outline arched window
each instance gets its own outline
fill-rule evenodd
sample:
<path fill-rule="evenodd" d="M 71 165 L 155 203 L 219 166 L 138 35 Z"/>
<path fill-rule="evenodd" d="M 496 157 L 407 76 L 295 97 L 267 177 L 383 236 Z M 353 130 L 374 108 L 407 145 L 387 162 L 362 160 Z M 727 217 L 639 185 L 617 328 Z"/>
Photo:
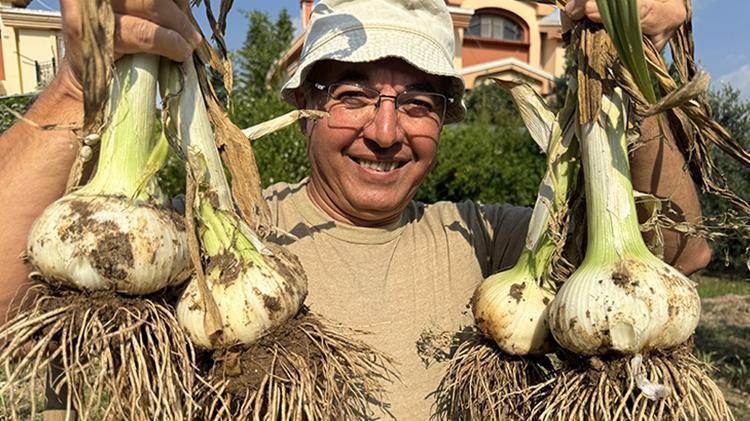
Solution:
<path fill-rule="evenodd" d="M 465 35 L 486 38 L 490 38 L 511 41 L 524 41 L 524 28 L 512 20 L 506 17 L 493 13 L 480 13 L 473 14 L 470 24 L 465 33 Z"/>

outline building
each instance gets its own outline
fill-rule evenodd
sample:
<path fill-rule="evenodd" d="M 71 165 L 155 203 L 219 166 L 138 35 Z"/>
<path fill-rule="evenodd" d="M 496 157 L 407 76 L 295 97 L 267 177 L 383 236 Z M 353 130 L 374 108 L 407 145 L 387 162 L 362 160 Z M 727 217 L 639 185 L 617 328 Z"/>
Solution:
<path fill-rule="evenodd" d="M 0 0 L 0 96 L 23 94 L 40 90 L 52 79 L 62 58 L 64 51 L 62 36 L 62 20 L 59 12 L 44 11 L 25 9 L 32 0 Z"/>
<path fill-rule="evenodd" d="M 456 43 L 455 64 L 463 76 L 468 89 L 488 78 L 501 76 L 519 78 L 531 83 L 543 96 L 554 92 L 554 79 L 564 73 L 564 52 L 559 14 L 554 6 L 515 0 L 446 0 L 453 21 Z M 280 68 L 291 75 L 297 67 L 304 39 L 304 35 L 315 0 L 300 0 L 300 11 L 301 33 L 293 42 L 291 48 L 280 58 Z"/>

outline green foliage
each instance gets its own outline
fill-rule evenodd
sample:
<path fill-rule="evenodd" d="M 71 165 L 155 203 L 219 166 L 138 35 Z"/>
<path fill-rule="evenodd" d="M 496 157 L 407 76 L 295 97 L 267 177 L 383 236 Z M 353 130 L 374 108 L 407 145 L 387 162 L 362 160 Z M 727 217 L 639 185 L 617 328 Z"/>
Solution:
<path fill-rule="evenodd" d="M 165 164 L 157 174 L 157 179 L 160 187 L 167 198 L 173 198 L 179 194 L 185 194 L 186 190 L 186 175 L 184 162 L 178 158 L 176 154 L 170 149 L 170 152 Z"/>
<path fill-rule="evenodd" d="M 298 125 L 293 125 L 254 141 L 253 146 L 263 185 L 267 186 L 279 181 L 296 182 L 309 175 L 309 169 L 306 140 Z M 256 98 L 250 97 L 238 102 L 232 115 L 233 121 L 243 128 L 252 126 L 288 112 L 295 108 L 282 100 L 275 90 Z"/>
<path fill-rule="evenodd" d="M 466 117 L 463 123 L 467 124 L 480 123 L 489 124 L 501 127 L 523 127 L 522 121 L 513 103 L 512 97 L 509 93 L 494 82 L 490 82 L 485 84 L 477 84 L 473 90 L 463 98 L 467 109 Z"/>
<path fill-rule="evenodd" d="M 697 282 L 697 289 L 701 298 L 710 298 L 728 295 L 735 295 L 750 296 L 750 282 L 746 280 L 736 279 L 728 277 L 716 277 L 706 276 L 701 272 L 698 274 L 692 275 L 691 279 Z"/>
<path fill-rule="evenodd" d="M 16 116 L 12 113 L 8 111 L 9 109 L 19 114 L 24 114 L 32 104 L 35 98 L 33 95 L 20 95 L 0 99 L 0 133 L 2 133 L 16 122 Z"/>
<path fill-rule="evenodd" d="M 260 123 L 293 110 L 295 108 L 282 100 L 278 93 L 283 81 L 283 73 L 277 68 L 276 61 L 289 47 L 292 39 L 293 25 L 286 10 L 282 10 L 274 23 L 265 12 L 253 11 L 245 14 L 248 21 L 248 31 L 242 48 L 234 53 L 238 64 L 236 80 L 237 84 L 233 94 L 230 116 L 237 126 L 244 128 Z M 308 175 L 309 171 L 306 148 L 306 141 L 298 126 L 293 126 L 254 141 L 254 149 L 260 172 L 263 185 L 267 186 L 279 181 L 296 182 Z"/>
<path fill-rule="evenodd" d="M 437 163 L 421 188 L 416 199 L 427 203 L 443 200 L 454 201 L 475 200 L 485 203 L 507 203 L 531 206 L 533 204 L 544 169 L 544 160 L 538 149 L 526 132 L 517 127 L 505 127 L 480 122 L 472 124 L 445 128 L 441 137 Z"/>
<path fill-rule="evenodd" d="M 245 40 L 242 47 L 234 53 L 238 64 L 236 79 L 238 90 L 234 93 L 253 97 L 260 97 L 278 88 L 284 78 L 279 76 L 271 79 L 269 84 L 268 78 L 271 74 L 278 75 L 276 63 L 279 57 L 289 48 L 293 35 L 293 25 L 289 15 L 286 10 L 282 9 L 277 18 L 276 22 L 272 22 L 268 14 L 260 11 L 245 12 L 245 16 L 248 22 L 248 27 Z"/>
<path fill-rule="evenodd" d="M 717 122 L 727 129 L 746 150 L 750 150 L 750 101 L 741 99 L 740 91 L 725 85 L 722 89 L 709 92 L 708 100 Z M 711 244 L 714 256 L 710 268 L 715 271 L 726 271 L 738 276 L 748 276 L 747 263 L 750 251 L 750 239 L 744 238 L 715 239 Z M 713 156 L 727 182 L 728 188 L 746 201 L 750 201 L 750 170 L 721 152 L 718 148 L 714 148 Z M 713 195 L 703 194 L 701 198 L 702 207 L 705 215 L 710 217 L 720 215 L 728 211 L 732 206 L 726 202 Z"/>
<path fill-rule="evenodd" d="M 465 99 L 467 106 L 466 120 L 462 123 L 445 127 L 441 136 L 437 163 L 415 198 L 428 203 L 443 200 L 453 201 L 476 200 L 485 203 L 507 203 L 530 206 L 534 203 L 545 166 L 545 158 L 528 134 L 513 105 L 510 95 L 496 84 L 477 86 Z"/>

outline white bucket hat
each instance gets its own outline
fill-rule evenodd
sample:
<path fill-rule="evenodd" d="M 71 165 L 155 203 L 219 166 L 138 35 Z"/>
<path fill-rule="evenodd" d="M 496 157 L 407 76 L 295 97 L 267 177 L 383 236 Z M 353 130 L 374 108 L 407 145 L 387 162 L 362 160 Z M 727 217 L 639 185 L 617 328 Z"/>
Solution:
<path fill-rule="evenodd" d="M 462 120 L 466 110 L 461 99 L 464 92 L 464 81 L 453 66 L 454 52 L 454 37 L 452 21 L 444 0 L 322 0 L 314 7 L 297 69 L 280 91 L 284 99 L 297 107 L 294 91 L 300 87 L 315 63 L 322 60 L 335 60 L 345 62 L 369 62 L 388 57 L 396 57 L 429 74 L 450 78 L 449 91 L 445 94 L 455 100 L 448 103 L 445 119 L 446 124 Z"/>

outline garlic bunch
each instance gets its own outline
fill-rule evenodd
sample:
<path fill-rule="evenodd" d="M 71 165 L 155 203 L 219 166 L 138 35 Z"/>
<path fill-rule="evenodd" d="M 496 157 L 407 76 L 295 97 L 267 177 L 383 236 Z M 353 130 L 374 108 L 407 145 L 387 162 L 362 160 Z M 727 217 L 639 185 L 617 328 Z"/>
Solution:
<path fill-rule="evenodd" d="M 585 181 L 588 240 L 584 261 L 558 292 L 550 308 L 550 327 L 555 338 L 563 347 L 578 354 L 591 355 L 615 351 L 626 354 L 636 354 L 649 349 L 666 349 L 683 343 L 692 335 L 699 321 L 700 300 L 693 282 L 652 254 L 645 245 L 639 229 L 631 184 L 626 143 L 626 114 L 621 91 L 617 88 L 612 96 L 603 96 L 599 120 L 586 124 L 582 129 L 581 143 Z"/>
<path fill-rule="evenodd" d="M 32 226 L 27 247 L 28 258 L 34 269 L 42 273 L 47 281 L 86 291 L 107 290 L 136 295 L 148 294 L 169 286 L 178 284 L 189 278 L 190 270 L 184 226 L 177 216 L 168 211 L 150 205 L 134 204 L 130 199 L 114 196 L 87 196 L 73 194 L 62 198 L 47 208 Z"/>
<path fill-rule="evenodd" d="M 548 168 L 542 180 L 527 232 L 524 250 L 515 266 L 486 278 L 475 292 L 471 303 L 476 325 L 484 334 L 494 340 L 500 349 L 511 355 L 528 355 L 543 354 L 551 350 L 552 346 L 548 322 L 548 306 L 554 296 L 554 285 L 549 275 L 549 267 L 555 247 L 550 229 L 550 222 L 565 201 L 578 167 L 573 157 L 577 151 L 574 134 L 574 103 L 568 100 L 562 110 L 556 115 L 549 109 L 543 99 L 527 84 L 515 81 L 497 79 L 498 83 L 509 90 L 518 109 L 533 139 L 547 155 Z"/>
<path fill-rule="evenodd" d="M 196 278 L 189 282 L 178 303 L 176 311 L 178 320 L 196 345 L 208 349 L 223 348 L 239 344 L 250 345 L 271 329 L 297 314 L 307 294 L 307 283 L 305 275 L 298 270 L 300 264 L 280 246 L 262 245 L 257 250 L 253 244 L 258 244 L 251 231 L 244 229 L 243 223 L 222 212 L 203 208 L 200 235 L 206 261 L 206 285 L 221 317 L 221 332 L 216 336 L 204 323 L 208 310 Z M 210 213 L 214 216 L 206 218 Z"/>
<path fill-rule="evenodd" d="M 235 210 L 229 186 L 215 143 L 208 115 L 193 62 L 183 63 L 181 73 L 173 62 L 163 73 L 162 79 L 176 137 L 181 141 L 184 154 L 187 158 L 189 170 L 196 181 L 195 201 L 186 204 L 194 211 L 204 276 L 197 275 L 188 284 L 177 304 L 177 319 L 197 346 L 209 349 L 219 349 L 241 344 L 250 345 L 273 328 L 282 324 L 297 314 L 307 296 L 307 280 L 296 258 L 280 247 L 265 243 L 241 218 Z"/>

